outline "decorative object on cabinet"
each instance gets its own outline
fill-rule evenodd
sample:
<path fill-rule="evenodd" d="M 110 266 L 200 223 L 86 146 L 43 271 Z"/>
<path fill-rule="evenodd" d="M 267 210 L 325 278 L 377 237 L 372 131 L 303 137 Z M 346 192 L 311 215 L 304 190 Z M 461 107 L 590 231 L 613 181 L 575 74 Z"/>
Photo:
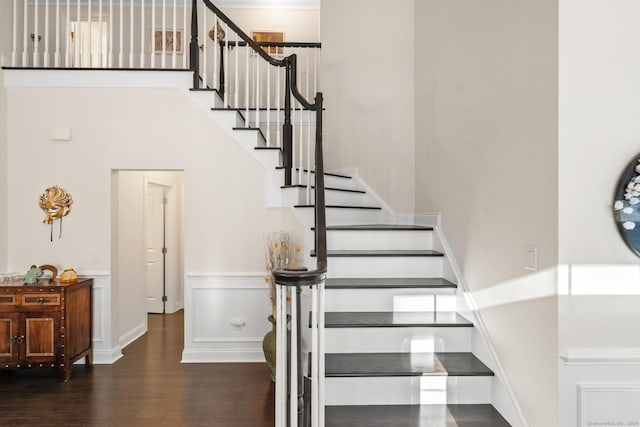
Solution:
<path fill-rule="evenodd" d="M 62 372 L 65 382 L 71 378 L 73 362 L 84 358 L 88 367 L 93 364 L 92 341 L 92 279 L 83 278 L 71 284 L 63 284 L 58 281 L 46 286 L 23 286 L 17 281 L 0 285 L 0 369 L 58 368 Z"/>
<path fill-rule="evenodd" d="M 46 189 L 44 193 L 40 197 L 39 202 L 39 206 L 45 213 L 45 218 L 42 223 L 51 224 L 51 231 L 50 240 L 53 241 L 53 224 L 54 220 L 59 219 L 60 221 L 59 238 L 61 238 L 62 226 L 62 218 L 70 213 L 71 207 L 73 203 L 72 196 L 64 189 L 57 186 L 53 186 Z"/>
<path fill-rule="evenodd" d="M 47 282 L 52 283 L 57 277 L 57 268 L 51 265 L 42 265 L 40 266 L 32 265 L 25 275 L 23 280 L 23 284 L 27 285 L 32 284 L 37 284 L 39 279 L 44 275 L 45 270 L 51 272 L 51 276 Z"/>
<path fill-rule="evenodd" d="M 77 281 L 77 275 L 76 271 L 72 268 L 66 268 L 62 273 L 60 277 L 60 282 L 63 283 L 72 283 L 76 281 Z"/>
<path fill-rule="evenodd" d="M 640 155 L 636 155 L 625 168 L 622 173 L 615 190 L 613 209 L 614 218 L 620 235 L 627 245 L 636 255 L 640 256 Z"/>

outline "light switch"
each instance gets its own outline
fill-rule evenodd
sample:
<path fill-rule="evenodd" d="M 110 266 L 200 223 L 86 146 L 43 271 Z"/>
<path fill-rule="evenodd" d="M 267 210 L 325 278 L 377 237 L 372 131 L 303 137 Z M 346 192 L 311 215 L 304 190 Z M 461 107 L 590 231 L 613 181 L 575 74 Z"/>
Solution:
<path fill-rule="evenodd" d="M 524 262 L 524 266 L 525 270 L 532 271 L 537 271 L 538 268 L 537 263 L 537 247 L 532 245 L 525 246 Z"/>
<path fill-rule="evenodd" d="M 72 131 L 70 128 L 62 127 L 54 127 L 49 130 L 49 139 L 53 141 L 71 141 L 72 137 Z"/>

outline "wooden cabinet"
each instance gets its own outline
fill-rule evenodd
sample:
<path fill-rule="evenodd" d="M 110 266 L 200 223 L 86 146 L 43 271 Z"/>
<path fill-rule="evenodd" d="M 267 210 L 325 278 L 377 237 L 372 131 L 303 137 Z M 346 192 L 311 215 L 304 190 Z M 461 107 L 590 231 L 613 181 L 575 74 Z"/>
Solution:
<path fill-rule="evenodd" d="M 50 283 L 43 281 L 34 285 L 23 285 L 17 282 L 0 285 L 0 369 L 33 368 L 59 368 L 63 373 L 65 381 L 71 378 L 73 362 L 85 357 L 87 365 L 92 365 L 92 279 L 80 279 L 73 284 L 62 284 L 57 281 Z"/>

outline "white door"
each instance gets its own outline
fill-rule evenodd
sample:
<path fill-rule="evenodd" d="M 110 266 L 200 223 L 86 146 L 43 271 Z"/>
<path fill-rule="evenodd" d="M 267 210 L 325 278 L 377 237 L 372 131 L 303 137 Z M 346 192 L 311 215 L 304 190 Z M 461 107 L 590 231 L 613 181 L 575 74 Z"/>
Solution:
<path fill-rule="evenodd" d="M 145 213 L 146 235 L 146 262 L 147 300 L 147 312 L 154 313 L 164 313 L 163 298 L 166 298 L 166 269 L 165 256 L 166 248 L 165 244 L 166 238 L 166 214 L 167 192 L 171 188 L 152 183 L 147 183 L 146 194 Z"/>

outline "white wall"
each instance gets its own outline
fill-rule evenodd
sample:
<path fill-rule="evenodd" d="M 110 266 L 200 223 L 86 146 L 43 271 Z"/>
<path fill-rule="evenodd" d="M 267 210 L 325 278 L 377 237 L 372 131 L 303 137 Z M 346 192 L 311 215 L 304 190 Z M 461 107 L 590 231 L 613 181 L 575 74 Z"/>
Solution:
<path fill-rule="evenodd" d="M 111 205 L 112 170 L 184 170 L 184 232 L 185 274 L 208 278 L 232 273 L 252 276 L 264 274 L 263 238 L 266 233 L 284 229 L 302 235 L 299 224 L 289 210 L 264 209 L 265 169 L 211 120 L 209 116 L 189 101 L 187 91 L 140 89 L 49 89 L 33 90 L 14 87 L 9 90 L 8 141 L 8 204 L 10 229 L 8 235 L 8 268 L 19 271 L 34 263 L 49 263 L 61 267 L 74 266 L 81 274 L 106 274 L 105 291 L 114 303 L 106 307 L 113 310 L 113 331 L 117 331 L 118 307 L 116 301 L 127 296 L 127 285 L 117 283 L 112 267 L 114 263 L 112 248 Z M 57 184 L 66 188 L 74 198 L 73 210 L 65 219 L 62 238 L 49 243 L 49 228 L 42 224 L 42 213 L 37 204 L 37 198 L 45 188 Z M 265 298 L 254 302 L 264 304 L 265 315 L 253 329 L 260 328 L 266 333 L 270 326 L 265 319 L 269 309 L 265 284 L 255 291 Z M 49 139 L 49 131 L 56 128 L 72 129 L 72 141 L 56 142 Z M 81 81 L 94 75 L 75 72 L 74 79 Z M 55 79 L 40 73 L 45 85 Z M 117 346 L 118 336 L 113 333 L 113 347 Z M 113 77 L 120 85 L 125 80 Z M 225 327 L 232 328 L 224 318 Z"/>
<path fill-rule="evenodd" d="M 6 117 L 6 93 L 4 89 L 3 76 L 3 72 L 0 70 L 0 175 L 0 272 L 4 272 L 8 269 L 7 264 L 7 204 L 6 200 L 7 184 L 7 179 L 6 168 L 7 164 L 6 147 L 6 130 L 7 126 Z M 9 55 L 11 51 L 11 39 L 10 35 L 11 27 L 11 13 L 12 7 L 10 2 L 0 2 L 0 65 L 2 62 L 2 55 Z"/>
<path fill-rule="evenodd" d="M 222 11 L 232 20 L 246 33 L 250 36 L 252 31 L 283 31 L 285 36 L 285 41 L 294 42 L 316 42 L 320 41 L 320 10 L 280 9 L 234 8 L 221 8 Z"/>
<path fill-rule="evenodd" d="M 640 376 L 636 366 L 640 361 L 640 340 L 636 328 L 640 320 L 640 277 L 637 258 L 619 237 L 612 214 L 613 192 L 623 169 L 640 151 L 640 127 L 637 118 L 640 114 L 640 57 L 636 41 L 640 35 L 640 4 L 630 0 L 607 1 L 601 0 L 560 0 L 560 59 L 559 70 L 560 92 L 559 115 L 560 119 L 559 182 L 559 260 L 570 272 L 561 293 L 559 312 L 560 330 L 559 343 L 561 353 L 567 356 L 560 366 L 560 386 L 564 391 L 560 425 L 575 425 L 578 419 L 578 384 L 590 383 L 614 385 L 635 383 L 640 385 Z M 618 422 L 640 421 L 640 411 L 636 410 L 637 419 L 620 419 L 606 420 Z"/>
<path fill-rule="evenodd" d="M 392 8 L 387 0 L 323 0 L 321 10 L 321 40 L 323 44 L 321 75 L 321 86 L 324 91 L 326 108 L 324 137 L 326 169 L 355 172 L 366 182 L 396 211 L 402 213 L 414 212 L 414 173 L 416 166 L 414 160 L 415 145 L 414 130 L 414 0 L 395 1 Z"/>
<path fill-rule="evenodd" d="M 487 2 L 431 0 L 416 2 L 415 24 L 416 28 L 416 211 L 421 212 L 441 212 L 444 230 L 475 299 L 482 302 L 479 312 L 530 426 L 552 426 L 556 420 L 557 345 L 555 275 L 544 270 L 553 268 L 557 260 L 557 2 L 553 0 L 526 3 L 497 0 Z M 530 245 L 537 247 L 539 275 L 524 271 L 525 248 Z"/>
<path fill-rule="evenodd" d="M 0 271 L 4 272 L 8 270 L 7 263 L 8 250 L 7 245 L 7 234 L 8 230 L 7 213 L 8 206 L 7 199 L 7 157 L 7 108 L 6 91 L 4 87 L 4 73 L 0 69 Z"/>

